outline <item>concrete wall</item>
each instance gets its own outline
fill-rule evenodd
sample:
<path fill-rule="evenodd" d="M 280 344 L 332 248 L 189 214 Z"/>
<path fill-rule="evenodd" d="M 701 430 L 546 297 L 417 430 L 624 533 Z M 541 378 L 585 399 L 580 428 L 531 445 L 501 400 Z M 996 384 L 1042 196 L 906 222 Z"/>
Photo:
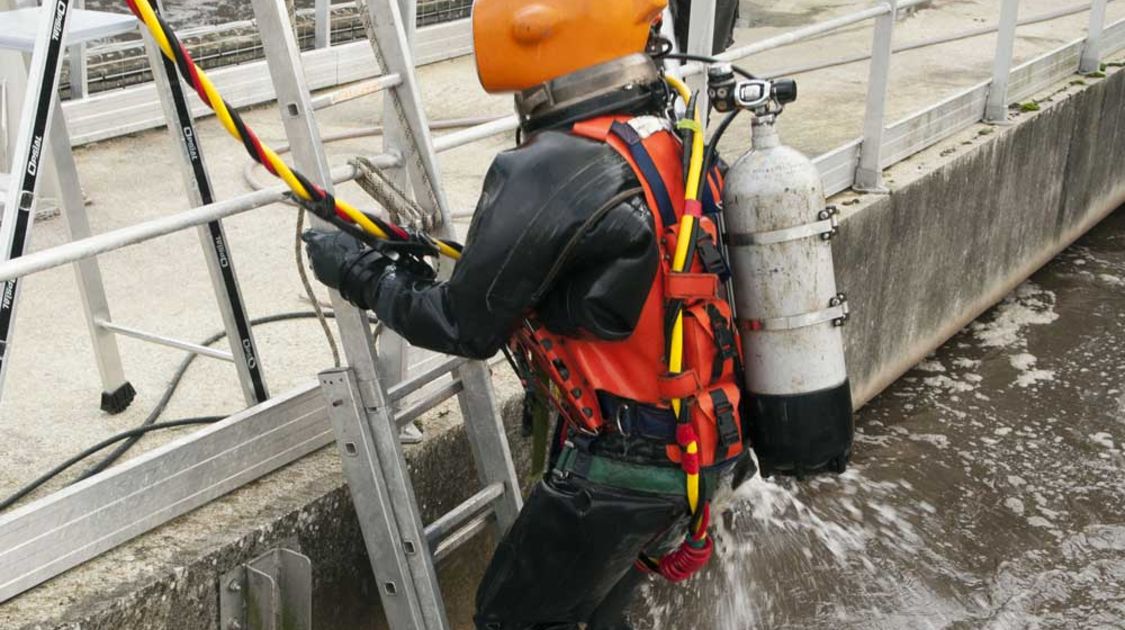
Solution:
<path fill-rule="evenodd" d="M 846 216 L 835 249 L 838 283 L 848 293 L 854 314 L 845 331 L 848 364 L 857 404 L 871 398 L 940 344 L 1001 299 L 1020 282 L 1117 207 L 1125 204 L 1125 72 L 1117 72 L 1104 79 L 1072 84 L 1042 99 L 1042 111 L 1015 116 L 1013 127 L 977 127 L 891 169 L 885 174 L 894 193 L 843 207 Z"/>
<path fill-rule="evenodd" d="M 841 287 L 848 291 L 855 315 L 845 331 L 856 401 L 866 401 L 1125 200 L 1125 72 L 1116 72 L 1106 79 L 1066 87 L 1050 96 L 1040 113 L 1022 115 L 1012 128 L 976 128 L 889 170 L 886 176 L 894 194 L 882 197 L 840 196 L 846 220 L 835 252 Z M 354 513 L 333 452 L 322 452 L 114 551 L 0 607 L 0 627 L 109 629 L 132 628 L 218 629 L 218 575 L 275 545 L 288 544 L 311 556 L 315 565 L 314 608 L 318 629 L 379 627 L 376 596 Z M 470 465 L 463 433 L 452 415 L 426 424 L 430 440 L 408 453 L 428 519 L 472 492 Z M 488 541 L 482 540 L 448 561 L 441 571 L 451 615 L 458 627 L 465 627 L 472 612 L 472 594 L 487 555 Z M 165 555 L 148 570 L 117 578 L 114 569 L 158 552 Z M 519 419 L 518 387 L 503 383 L 504 411 L 511 427 Z M 513 452 L 526 458 L 528 443 L 513 430 Z M 183 528 L 210 528 L 207 535 L 185 536 Z"/>

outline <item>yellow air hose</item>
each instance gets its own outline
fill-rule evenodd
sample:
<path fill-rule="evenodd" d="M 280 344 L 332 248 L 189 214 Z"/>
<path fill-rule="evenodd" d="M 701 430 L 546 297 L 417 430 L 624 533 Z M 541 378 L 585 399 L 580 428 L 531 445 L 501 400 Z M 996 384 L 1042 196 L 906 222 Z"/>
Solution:
<path fill-rule="evenodd" d="M 685 196 L 687 202 L 698 202 L 705 148 L 701 109 L 696 105 L 689 128 L 693 130 L 691 153 Z M 689 265 L 688 255 L 698 216 L 686 210 L 681 218 L 672 265 L 672 273 L 684 272 Z M 683 331 L 683 314 L 680 308 L 672 327 L 669 347 L 668 370 L 671 375 L 680 374 L 683 369 L 684 336 Z M 686 493 L 692 514 L 696 513 L 699 506 L 699 475 L 688 473 L 686 477 Z M 691 102 L 691 90 L 680 80 L 671 76 L 665 76 L 666 81 L 679 95 L 686 104 Z M 678 419 L 681 413 L 682 403 L 681 399 L 672 399 L 671 404 L 674 413 Z M 685 448 L 688 454 L 694 456 L 698 455 L 698 443 L 692 440 Z"/>

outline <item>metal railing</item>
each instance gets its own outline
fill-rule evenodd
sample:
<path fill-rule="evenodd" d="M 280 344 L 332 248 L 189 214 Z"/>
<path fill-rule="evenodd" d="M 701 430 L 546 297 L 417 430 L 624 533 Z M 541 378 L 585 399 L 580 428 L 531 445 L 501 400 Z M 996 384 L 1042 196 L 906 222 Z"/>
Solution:
<path fill-rule="evenodd" d="M 721 59 L 732 60 L 825 35 L 850 25 L 875 20 L 863 136 L 815 158 L 828 195 L 847 189 L 878 190 L 883 169 L 987 118 L 1001 120 L 1009 103 L 1027 96 L 1081 69 L 1097 69 L 1103 57 L 1125 47 L 1125 19 L 1105 26 L 1105 0 L 1096 0 L 1090 19 L 1089 35 L 1011 69 L 1011 42 L 1017 23 L 1018 0 L 1005 0 L 992 79 L 961 92 L 889 126 L 885 119 L 895 20 L 900 11 L 923 4 L 924 0 L 886 0 L 871 8 L 806 27 L 724 53 Z M 0 263 L 0 281 L 21 277 L 140 243 L 281 201 L 286 191 L 281 185 L 71 242 Z M 277 429 L 269 417 L 284 405 L 298 405 L 305 420 L 291 422 L 302 447 L 288 455 L 296 459 L 330 439 L 330 433 L 312 427 L 317 412 L 315 392 L 307 388 L 283 395 L 233 416 L 221 425 L 201 431 L 155 451 L 134 466 L 141 471 L 152 469 L 170 477 L 188 463 L 185 450 L 209 440 L 212 448 L 237 434 L 248 445 L 265 431 Z M 136 533 L 149 529 L 257 477 L 264 468 L 255 458 L 254 450 L 248 447 L 232 454 L 221 483 L 190 500 L 159 510 L 129 531 Z M 436 151 L 447 151 L 516 129 L 518 122 L 514 116 L 438 137 L 434 143 Z M 335 182 L 349 181 L 358 175 L 351 166 L 334 169 L 331 174 Z M 401 157 L 395 155 L 378 155 L 376 163 L 387 168 L 400 164 Z M 25 514 L 41 504 L 47 508 L 61 500 L 53 495 L 19 511 Z M 98 486 L 89 484 L 68 493 L 68 501 L 88 489 L 93 492 Z M 700 73 L 704 67 L 694 64 L 680 68 L 685 75 Z M 422 377 L 413 379 L 411 387 L 433 385 Z M 49 568 L 35 578 L 40 581 L 54 575 Z M 160 458 L 168 458 L 168 468 L 159 469 Z M 112 499 L 103 495 L 91 495 L 90 501 Z M 0 539 L 4 533 L 6 520 L 0 516 Z M 132 514 L 123 507 L 120 519 Z"/>
<path fill-rule="evenodd" d="M 119 87 L 122 81 L 129 83 L 144 82 L 152 75 L 142 62 L 132 68 L 124 67 L 130 59 L 139 62 L 143 59 L 143 42 L 134 34 L 115 38 L 89 46 L 83 44 L 72 47 L 68 50 L 69 69 L 68 94 L 71 99 L 79 99 L 106 87 L 89 84 L 92 75 L 102 82 L 112 79 L 111 87 Z M 311 24 L 311 33 L 303 27 L 298 39 L 304 49 L 325 49 L 336 43 L 343 43 L 365 38 L 353 3 L 328 0 L 313 0 L 313 6 L 295 10 L 295 16 L 303 25 Z M 416 23 L 420 27 L 442 24 L 469 18 L 472 0 L 418 0 Z M 221 38 L 226 34 L 237 34 L 253 31 L 255 20 L 247 19 L 218 24 L 183 28 L 179 34 L 184 40 Z M 194 58 L 206 68 L 244 62 L 248 56 L 261 58 L 261 45 L 251 44 L 211 54 L 196 54 Z M 82 8 L 86 0 L 75 0 L 75 8 Z M 91 58 L 98 58 L 97 63 L 91 63 Z"/>

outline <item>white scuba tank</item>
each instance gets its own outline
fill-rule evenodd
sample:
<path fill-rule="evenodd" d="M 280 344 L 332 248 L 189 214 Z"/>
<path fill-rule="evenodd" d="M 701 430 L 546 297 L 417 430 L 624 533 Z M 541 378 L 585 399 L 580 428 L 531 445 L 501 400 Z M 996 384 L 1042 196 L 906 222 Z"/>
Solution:
<path fill-rule="evenodd" d="M 745 380 L 750 400 L 749 433 L 764 476 L 775 473 L 802 475 L 822 471 L 843 472 L 850 454 L 853 436 L 852 406 L 841 329 L 848 316 L 846 297 L 837 290 L 830 242 L 837 230 L 836 210 L 826 206 L 820 175 L 814 164 L 799 151 L 781 144 L 771 115 L 756 117 L 752 149 L 735 162 L 726 176 L 723 217 L 733 279 L 733 290 L 745 361 Z"/>

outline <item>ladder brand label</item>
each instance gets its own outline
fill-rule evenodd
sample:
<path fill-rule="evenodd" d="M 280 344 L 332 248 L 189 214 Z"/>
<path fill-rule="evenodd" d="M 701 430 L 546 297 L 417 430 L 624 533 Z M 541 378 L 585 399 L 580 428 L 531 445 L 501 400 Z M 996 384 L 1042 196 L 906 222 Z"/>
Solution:
<path fill-rule="evenodd" d="M 244 338 L 242 341 L 243 350 L 247 366 L 250 369 L 255 369 L 257 366 L 256 358 L 254 354 L 254 350 L 250 338 Z"/>
<path fill-rule="evenodd" d="M 215 252 L 217 256 L 220 267 L 225 268 L 229 267 L 229 260 L 227 255 L 227 251 L 224 239 L 220 236 L 214 236 L 213 240 L 215 248 Z"/>
<path fill-rule="evenodd" d="M 55 19 L 53 27 L 52 38 L 54 40 L 60 40 L 67 10 L 68 0 L 58 0 L 55 9 Z"/>
<path fill-rule="evenodd" d="M 189 156 L 190 161 L 196 162 L 199 159 L 197 146 L 193 130 L 191 126 L 184 126 L 182 129 L 182 133 Z"/>
<path fill-rule="evenodd" d="M 31 148 L 30 158 L 27 165 L 27 173 L 34 177 L 37 173 L 39 158 L 41 150 L 43 136 L 39 135 L 34 138 Z"/>
<path fill-rule="evenodd" d="M 15 282 L 5 281 L 4 284 L 4 290 L 2 296 L 2 300 L 0 300 L 0 309 L 7 310 L 11 308 L 14 298 L 15 286 Z"/>

